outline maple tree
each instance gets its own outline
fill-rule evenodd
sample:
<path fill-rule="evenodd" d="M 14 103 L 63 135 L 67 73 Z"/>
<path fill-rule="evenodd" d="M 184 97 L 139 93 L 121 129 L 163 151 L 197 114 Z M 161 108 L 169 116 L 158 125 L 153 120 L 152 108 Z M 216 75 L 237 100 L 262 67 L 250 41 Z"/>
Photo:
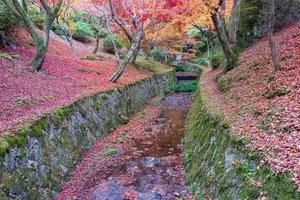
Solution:
<path fill-rule="evenodd" d="M 110 20 L 114 22 L 130 42 L 130 47 L 123 60 L 118 59 L 119 56 L 117 56 L 118 67 L 116 71 L 112 76 L 110 80 L 113 82 L 116 82 L 123 72 L 126 65 L 130 63 L 134 64 L 140 48 L 141 43 L 144 37 L 146 30 L 156 25 L 169 22 L 172 20 L 172 13 L 181 11 L 179 5 L 183 5 L 181 0 L 165 0 L 161 1 L 145 0 L 136 0 L 132 1 L 126 0 L 94 0 L 93 3 L 100 6 L 104 9 L 103 13 L 108 16 Z M 116 49 L 116 55 L 118 52 Z"/>
<path fill-rule="evenodd" d="M 29 66 L 31 70 L 35 71 L 39 71 L 42 67 L 46 54 L 49 42 L 49 38 L 50 30 L 55 19 L 58 15 L 63 5 L 64 0 L 51 1 L 41 0 L 37 1 L 42 8 L 45 13 L 45 19 L 43 25 L 43 34 L 41 37 L 29 16 L 29 2 L 25 0 L 17 1 L 19 0 L 0 0 L 22 24 L 23 26 L 32 38 L 35 46 L 36 52 L 35 56 L 31 62 Z"/>

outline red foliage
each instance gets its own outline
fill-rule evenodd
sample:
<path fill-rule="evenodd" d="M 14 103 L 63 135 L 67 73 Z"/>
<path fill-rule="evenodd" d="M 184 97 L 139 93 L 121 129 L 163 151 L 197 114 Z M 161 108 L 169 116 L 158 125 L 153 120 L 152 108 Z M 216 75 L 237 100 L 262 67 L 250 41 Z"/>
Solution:
<path fill-rule="evenodd" d="M 30 72 L 27 67 L 34 54 L 34 49 L 30 44 L 32 43 L 29 36 L 23 32 L 19 36 L 20 41 L 15 51 L 11 50 L 8 52 L 4 49 L 0 49 L 0 51 L 20 55 L 22 58 L 11 61 L 0 59 L 0 132 L 7 128 L 14 128 L 18 123 L 37 118 L 45 113 L 50 112 L 53 108 L 67 104 L 85 96 L 90 95 L 109 88 L 118 87 L 131 82 L 148 77 L 151 73 L 144 70 L 138 70 L 131 66 L 126 69 L 123 77 L 115 84 L 109 82 L 109 77 L 115 69 L 115 61 L 107 59 L 103 61 L 88 61 L 82 60 L 77 57 L 72 56 L 69 47 L 62 42 L 55 39 L 51 39 L 49 48 L 42 71 L 37 73 Z M 81 55 L 88 54 L 85 52 L 80 52 Z"/>
<path fill-rule="evenodd" d="M 179 7 L 183 5 L 183 0 L 162 0 L 158 1 L 148 0 L 111 0 L 114 7 L 117 17 L 123 21 L 126 25 L 131 26 L 133 17 L 136 19 L 137 26 L 143 30 L 150 26 L 153 26 L 160 23 L 164 23 L 168 22 L 172 19 L 172 15 L 180 10 Z M 108 5 L 107 0 L 92 0 L 93 3 L 103 6 L 106 10 L 110 10 Z"/>
<path fill-rule="evenodd" d="M 287 27 L 275 34 L 275 38 L 278 44 L 277 48 L 281 59 L 282 71 L 275 73 L 272 63 L 267 38 L 265 38 L 243 52 L 239 59 L 239 63 L 238 67 L 224 75 L 225 80 L 234 80 L 234 83 L 228 83 L 230 88 L 229 91 L 224 93 L 223 97 L 222 109 L 225 114 L 234 121 L 233 128 L 236 133 L 246 137 L 251 140 L 249 147 L 261 151 L 265 162 L 269 164 L 275 173 L 284 172 L 291 172 L 294 176 L 294 180 L 300 191 L 300 91 L 300 20 L 298 22 Z M 206 79 L 213 79 L 208 77 L 216 72 L 212 72 L 206 75 Z M 219 98 L 221 95 L 213 95 Z"/>

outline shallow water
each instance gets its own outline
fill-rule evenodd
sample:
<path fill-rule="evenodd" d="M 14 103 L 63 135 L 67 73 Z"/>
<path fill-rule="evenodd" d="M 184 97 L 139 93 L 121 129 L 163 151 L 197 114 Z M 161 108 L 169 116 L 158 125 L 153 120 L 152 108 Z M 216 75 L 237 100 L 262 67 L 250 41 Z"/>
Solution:
<path fill-rule="evenodd" d="M 188 192 L 182 183 L 184 178 L 182 174 L 182 160 L 181 156 L 182 150 L 182 140 L 185 130 L 186 117 L 192 102 L 192 93 L 182 93 L 178 94 L 173 94 L 167 97 L 162 103 L 163 110 L 161 116 L 152 122 L 161 127 L 159 133 L 150 136 L 141 141 L 135 141 L 136 152 L 139 152 L 139 157 L 129 161 L 125 164 L 114 169 L 112 169 L 107 178 L 95 187 L 93 189 L 92 193 L 95 199 L 104 200 L 112 200 L 125 199 L 121 197 L 126 193 L 134 191 L 136 199 L 147 200 L 170 199 L 176 199 L 187 195 Z M 151 130 L 151 126 L 144 128 L 150 132 Z M 130 180 L 125 183 L 121 180 Z"/>

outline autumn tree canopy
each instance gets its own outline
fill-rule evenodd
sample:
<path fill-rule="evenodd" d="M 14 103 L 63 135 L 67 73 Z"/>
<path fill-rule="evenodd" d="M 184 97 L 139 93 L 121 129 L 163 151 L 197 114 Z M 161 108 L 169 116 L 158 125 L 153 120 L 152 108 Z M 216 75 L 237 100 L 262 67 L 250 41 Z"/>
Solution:
<path fill-rule="evenodd" d="M 121 32 L 126 36 L 129 41 L 131 46 L 127 54 L 124 59 L 118 62 L 118 68 L 116 72 L 111 76 L 111 81 L 115 82 L 121 75 L 125 67 L 129 62 L 134 64 L 138 53 L 140 48 L 140 45 L 145 35 L 146 30 L 159 24 L 167 23 L 172 21 L 173 14 L 182 12 L 181 6 L 183 5 L 183 0 L 164 0 L 160 1 L 146 0 L 93 0 L 93 3 L 98 6 L 101 7 L 103 14 L 108 16 L 118 27 Z"/>

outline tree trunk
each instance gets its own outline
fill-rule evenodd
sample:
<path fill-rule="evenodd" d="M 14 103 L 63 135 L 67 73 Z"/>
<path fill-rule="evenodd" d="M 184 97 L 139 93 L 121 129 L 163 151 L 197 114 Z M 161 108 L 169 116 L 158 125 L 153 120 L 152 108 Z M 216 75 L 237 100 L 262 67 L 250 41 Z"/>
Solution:
<path fill-rule="evenodd" d="M 143 32 L 138 32 L 136 37 L 133 42 L 132 41 L 131 47 L 127 53 L 125 57 L 118 65 L 117 69 L 113 74 L 110 79 L 111 82 L 115 83 L 120 77 L 123 73 L 124 72 L 124 68 L 129 64 L 133 57 L 136 51 L 137 52 L 139 48 L 139 45 L 141 41 L 143 34 Z"/>
<path fill-rule="evenodd" d="M 133 55 L 130 61 L 130 64 L 135 65 L 137 57 L 139 53 L 141 40 L 143 38 L 141 38 L 138 43 L 138 45 L 136 49 L 133 54 Z"/>
<path fill-rule="evenodd" d="M 210 50 L 210 45 L 209 36 L 207 36 L 207 64 L 209 68 L 213 67 L 211 65 Z"/>
<path fill-rule="evenodd" d="M 229 71 L 234 68 L 235 65 L 237 61 L 237 58 L 230 45 L 227 37 L 224 25 L 222 22 L 222 20 L 218 14 L 219 13 L 213 13 L 212 15 L 212 19 L 217 32 L 220 43 L 226 59 L 227 60 L 227 64 L 225 70 L 224 70 L 225 72 Z"/>
<path fill-rule="evenodd" d="M 48 48 L 49 40 L 49 30 L 48 32 L 44 32 L 44 37 L 41 39 L 34 40 L 35 42 L 36 55 L 35 56 L 31 62 L 29 66 L 30 70 L 33 71 L 37 71 L 41 70 L 45 59 L 46 53 Z"/>
<path fill-rule="evenodd" d="M 269 31 L 268 36 L 271 53 L 273 63 L 275 71 L 277 71 L 281 70 L 281 67 L 277 51 L 276 46 L 276 41 L 274 40 L 273 33 L 274 26 L 275 20 L 275 4 L 274 0 L 269 0 L 270 13 L 269 26 Z"/>
<path fill-rule="evenodd" d="M 237 36 L 237 30 L 238 16 L 238 12 L 240 1 L 241 0 L 233 0 L 233 8 L 232 8 L 230 20 L 229 25 L 229 41 L 232 46 L 234 46 L 236 44 Z"/>
<path fill-rule="evenodd" d="M 97 34 L 96 37 L 96 44 L 94 49 L 92 53 L 95 54 L 98 52 L 100 40 L 100 31 L 98 30 L 96 34 Z"/>

